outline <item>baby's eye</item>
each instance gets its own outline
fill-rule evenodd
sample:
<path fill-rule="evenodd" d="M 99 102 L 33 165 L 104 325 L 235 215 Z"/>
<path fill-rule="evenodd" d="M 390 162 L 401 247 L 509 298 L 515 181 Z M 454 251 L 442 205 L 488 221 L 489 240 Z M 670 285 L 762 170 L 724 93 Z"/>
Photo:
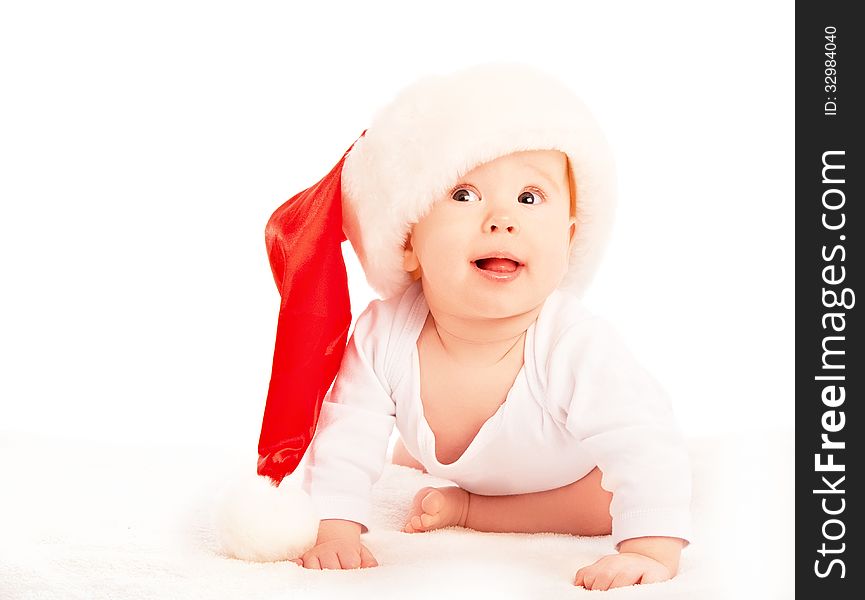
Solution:
<path fill-rule="evenodd" d="M 541 203 L 543 200 L 542 196 L 539 193 L 531 191 L 524 191 L 518 198 L 518 202 L 523 203 L 530 205 L 535 205 Z"/>
<path fill-rule="evenodd" d="M 473 192 L 465 188 L 459 188 L 452 193 L 452 198 L 457 201 L 462 202 L 478 201 L 481 199 Z M 471 195 L 471 198 L 466 196 Z"/>

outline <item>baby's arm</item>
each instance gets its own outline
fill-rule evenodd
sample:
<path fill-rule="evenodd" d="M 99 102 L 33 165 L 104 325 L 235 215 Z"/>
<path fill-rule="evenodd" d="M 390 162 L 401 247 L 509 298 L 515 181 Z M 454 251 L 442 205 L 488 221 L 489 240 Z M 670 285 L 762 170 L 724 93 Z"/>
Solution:
<path fill-rule="evenodd" d="M 676 575 L 684 540 L 679 538 L 661 537 L 640 537 L 622 541 L 619 547 L 619 553 L 603 557 L 591 565 L 582 568 L 577 571 L 574 584 L 593 590 L 605 590 L 617 587 L 666 581 Z"/>
<path fill-rule="evenodd" d="M 395 405 L 376 366 L 382 362 L 382 329 L 388 330 L 382 304 L 376 300 L 359 316 L 332 389 L 322 406 L 318 427 L 309 449 L 303 486 L 313 500 L 321 519 L 315 546 L 295 561 L 306 568 L 339 569 L 376 566 L 375 558 L 360 542 L 360 536 L 369 520 L 371 504 L 370 495 L 372 485 L 380 476 L 384 467 L 389 439 L 395 420 Z"/>
<path fill-rule="evenodd" d="M 613 494 L 610 510 L 612 518 L 612 538 L 620 553 L 604 557 L 579 571 L 574 582 L 592 590 L 668 580 L 677 573 L 681 551 L 690 535 L 690 468 L 687 449 L 675 424 L 666 394 L 633 358 L 612 328 L 601 320 L 586 320 L 562 337 L 564 352 L 554 354 L 552 374 L 557 371 L 555 360 L 568 361 L 568 367 L 560 370 L 566 380 L 570 375 L 566 426 L 582 443 L 583 448 L 592 456 L 603 475 L 602 486 Z"/>

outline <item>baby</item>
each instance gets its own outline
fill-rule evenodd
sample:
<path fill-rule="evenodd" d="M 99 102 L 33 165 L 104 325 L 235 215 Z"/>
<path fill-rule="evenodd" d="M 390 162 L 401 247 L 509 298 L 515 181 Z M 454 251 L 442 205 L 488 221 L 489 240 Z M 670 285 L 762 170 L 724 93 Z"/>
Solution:
<path fill-rule="evenodd" d="M 592 590 L 667 580 L 676 574 L 682 549 L 689 537 L 690 475 L 687 454 L 662 390 L 636 363 L 612 329 L 582 306 L 578 296 L 591 276 L 610 223 L 612 195 L 605 147 L 581 103 L 547 76 L 523 67 L 480 67 L 413 87 L 384 112 L 347 157 L 342 182 L 346 231 L 373 286 L 386 292 L 359 316 L 333 386 L 323 404 L 307 462 L 303 484 L 322 516 L 315 546 L 294 561 L 308 569 L 340 569 L 377 566 L 375 558 L 360 541 L 370 517 L 370 487 L 381 475 L 393 426 L 402 434 L 393 454 L 393 463 L 413 467 L 453 482 L 455 486 L 421 489 L 414 498 L 403 532 L 417 533 L 453 526 L 492 532 L 554 532 L 578 535 L 610 535 L 617 552 L 579 569 L 573 583 Z M 370 227 L 370 209 L 394 221 L 409 219 L 396 238 L 379 244 L 375 238 L 387 226 Z M 397 186 L 374 176 L 382 152 L 389 152 L 388 169 L 406 168 Z M 414 124 L 421 130 L 403 137 L 420 147 L 406 150 L 392 133 Z M 375 197 L 374 209 L 360 206 L 365 196 Z M 433 115 L 434 124 L 423 123 L 416 114 Z M 370 196 L 365 185 L 381 189 Z"/>

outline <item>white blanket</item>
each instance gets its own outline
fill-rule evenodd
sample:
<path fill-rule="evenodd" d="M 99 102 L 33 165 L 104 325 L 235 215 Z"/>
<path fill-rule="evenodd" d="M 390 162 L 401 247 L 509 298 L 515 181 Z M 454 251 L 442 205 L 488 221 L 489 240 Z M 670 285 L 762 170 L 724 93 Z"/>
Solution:
<path fill-rule="evenodd" d="M 381 565 L 377 568 L 347 571 L 311 571 L 289 562 L 255 564 L 223 557 L 210 525 L 213 500 L 225 481 L 242 469 L 254 469 L 255 450 L 243 452 L 222 448 L 109 446 L 0 433 L 0 599 L 195 598 L 215 599 L 368 598 L 577 598 L 581 597 L 663 599 L 756 598 L 792 598 L 792 434 L 764 434 L 693 441 L 695 540 L 684 552 L 679 576 L 668 582 L 593 593 L 571 585 L 577 569 L 612 551 L 608 537 L 587 538 L 550 534 L 495 534 L 452 528 L 421 534 L 400 533 L 411 498 L 421 486 L 450 484 L 406 467 L 389 465 L 374 489 L 374 522 L 362 539 Z"/>

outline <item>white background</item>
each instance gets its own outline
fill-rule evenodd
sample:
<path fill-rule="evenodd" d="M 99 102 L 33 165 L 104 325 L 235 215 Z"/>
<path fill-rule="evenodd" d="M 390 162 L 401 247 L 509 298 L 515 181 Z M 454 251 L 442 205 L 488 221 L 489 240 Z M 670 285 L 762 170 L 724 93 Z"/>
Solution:
<path fill-rule="evenodd" d="M 99 440 L 256 446 L 269 377 L 279 301 L 262 240 L 265 222 L 283 201 L 322 178 L 395 92 L 420 76 L 502 58 L 536 64 L 555 73 L 583 96 L 608 134 L 618 161 L 620 196 L 618 219 L 608 252 L 586 302 L 618 327 L 634 352 L 670 393 L 682 426 L 690 436 L 793 427 L 793 8 L 791 3 L 529 2 L 469 3 L 441 1 L 434 3 L 189 3 L 8 3 L 0 14 L 0 67 L 4 91 L 0 99 L 0 260 L 4 290 L 0 299 L 0 430 Z M 355 317 L 373 297 L 346 242 Z"/>

